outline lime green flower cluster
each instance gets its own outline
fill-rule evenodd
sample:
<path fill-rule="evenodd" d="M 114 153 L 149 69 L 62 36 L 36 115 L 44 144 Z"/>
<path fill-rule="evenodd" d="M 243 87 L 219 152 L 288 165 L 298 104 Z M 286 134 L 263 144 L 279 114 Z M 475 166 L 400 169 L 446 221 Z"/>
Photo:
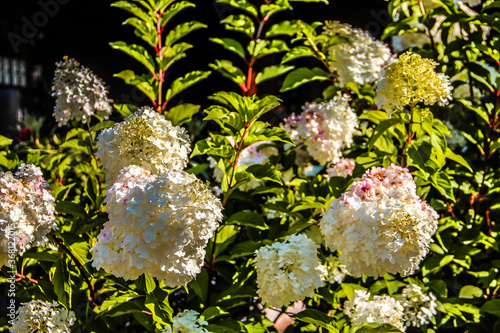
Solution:
<path fill-rule="evenodd" d="M 452 88 L 450 84 L 449 79 L 445 74 L 436 72 L 435 69 L 437 63 L 430 59 L 423 58 L 419 55 L 411 52 L 406 52 L 399 57 L 396 61 L 388 65 L 381 80 L 377 82 L 376 91 L 376 104 L 390 115 L 401 110 L 406 106 L 413 107 L 422 102 L 426 105 L 433 105 L 437 103 L 441 106 L 446 106 L 451 99 L 451 92 Z"/>

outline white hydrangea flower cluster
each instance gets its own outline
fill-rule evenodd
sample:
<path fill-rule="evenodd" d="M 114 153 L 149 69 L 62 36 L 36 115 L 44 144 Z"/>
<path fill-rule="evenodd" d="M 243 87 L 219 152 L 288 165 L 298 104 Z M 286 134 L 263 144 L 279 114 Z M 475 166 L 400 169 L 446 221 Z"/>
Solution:
<path fill-rule="evenodd" d="M 115 124 L 114 128 L 109 128 L 102 131 L 98 138 L 98 155 L 107 173 L 105 178 L 110 182 L 114 179 L 120 170 L 129 165 L 137 165 L 150 171 L 155 174 L 164 173 L 168 170 L 183 170 L 187 165 L 191 149 L 189 136 L 184 128 L 172 125 L 172 123 L 150 107 L 143 107 L 120 123 Z"/>
<path fill-rule="evenodd" d="M 342 154 L 342 149 L 350 147 L 353 141 L 353 135 L 358 126 L 358 120 L 355 112 L 349 105 L 350 98 L 346 95 L 337 95 L 331 101 L 324 103 L 307 103 L 302 107 L 303 111 L 300 115 L 293 114 L 289 117 L 285 119 L 285 123 L 281 125 L 291 136 L 298 147 L 301 143 L 307 147 L 307 151 L 311 157 L 323 165 L 330 163 L 334 164 L 340 161 Z"/>
<path fill-rule="evenodd" d="M 271 245 L 263 247 L 256 251 L 255 263 L 257 275 L 258 293 L 263 303 L 272 306 L 279 307 L 286 306 L 295 301 L 301 301 L 307 297 L 312 297 L 314 294 L 314 290 L 320 287 L 326 274 L 326 267 L 320 264 L 317 254 L 318 245 L 312 240 L 301 234 L 288 236 L 283 243 L 277 242 Z"/>
<path fill-rule="evenodd" d="M 420 199 L 416 193 L 416 186 L 410 173 L 406 169 L 393 164 L 387 168 L 379 168 L 375 167 L 367 171 L 360 180 L 354 182 L 349 190 L 338 199 L 332 202 L 320 221 L 320 227 L 325 239 L 326 245 L 333 251 L 341 251 L 340 260 L 346 267 L 350 275 L 357 276 L 364 274 L 377 277 L 389 273 L 400 273 L 403 277 L 414 273 L 422 259 L 427 255 L 432 236 L 436 232 L 438 221 L 438 215 L 432 207 Z"/>
<path fill-rule="evenodd" d="M 396 112 L 402 111 L 405 106 L 413 107 L 422 102 L 426 105 L 432 105 L 437 104 L 441 106 L 447 105 L 452 98 L 451 93 L 452 87 L 448 78 L 444 73 L 436 73 L 434 69 L 438 65 L 433 60 L 424 58 L 417 54 L 409 52 L 405 52 L 398 59 L 387 66 L 381 80 L 378 81 L 376 87 L 376 104 L 390 115 Z"/>
<path fill-rule="evenodd" d="M 401 294 L 396 299 L 404 306 L 403 317 L 406 326 L 420 327 L 429 323 L 431 318 L 437 314 L 437 307 L 436 298 L 432 293 L 426 294 L 423 292 L 421 287 L 415 284 L 408 284 L 403 290 Z"/>
<path fill-rule="evenodd" d="M 56 97 L 56 105 L 53 112 L 59 127 L 66 125 L 68 121 L 75 119 L 84 123 L 94 114 L 96 114 L 107 119 L 112 112 L 112 100 L 107 97 L 108 93 L 103 81 L 87 68 L 74 59 L 65 57 L 63 61 L 56 63 L 57 66 L 52 86 L 52 96 Z"/>
<path fill-rule="evenodd" d="M 272 144 L 271 140 L 270 141 L 259 142 L 251 145 L 242 150 L 239 156 L 237 166 L 251 166 L 256 164 L 260 164 L 262 165 L 266 163 L 272 155 L 278 155 L 278 151 L 275 147 L 269 146 L 263 148 L 260 146 Z M 210 167 L 214 169 L 214 176 L 218 183 L 222 181 L 224 174 L 223 170 L 219 168 L 216 161 L 212 158 L 208 157 Z M 263 180 L 252 179 L 238 188 L 242 191 L 246 191 L 254 189 L 263 184 Z M 227 137 L 228 141 L 234 146 L 234 139 L 231 137 Z"/>
<path fill-rule="evenodd" d="M 370 293 L 363 290 L 356 290 L 353 298 L 345 302 L 344 307 L 344 312 L 348 315 L 351 320 L 351 326 L 354 327 L 362 324 L 371 323 L 391 324 L 402 331 L 407 330 L 403 323 L 403 317 L 404 309 L 400 302 L 393 298 L 387 295 L 379 296 L 374 296 L 372 300 L 370 300 Z"/>
<path fill-rule="evenodd" d="M 338 77 L 340 86 L 344 86 L 349 82 L 355 82 L 362 85 L 374 82 L 379 79 L 382 68 L 387 62 L 391 56 L 390 48 L 384 43 L 373 38 L 368 32 L 361 29 L 352 28 L 349 24 L 341 23 L 337 21 L 326 21 L 324 28 L 324 33 L 329 36 L 338 36 L 346 38 L 349 41 L 330 46 L 328 49 L 330 59 L 334 59 L 329 64 L 330 68 L 338 73 Z"/>
<path fill-rule="evenodd" d="M 167 170 L 159 175 L 152 175 L 149 171 L 138 166 L 128 166 L 121 171 L 107 193 L 106 199 L 109 217 L 98 237 L 98 241 L 91 250 L 93 257 L 92 265 L 98 269 L 102 268 L 119 277 L 132 280 L 147 272 L 172 287 L 188 284 L 200 271 L 205 255 L 205 247 L 222 219 L 222 205 L 219 199 L 214 196 L 207 185 L 194 176 L 183 171 L 173 171 Z"/>
<path fill-rule="evenodd" d="M 14 243 L 18 254 L 22 255 L 32 244 L 39 245 L 43 244 L 46 240 L 45 235 L 56 225 L 54 204 L 55 200 L 50 191 L 46 189 L 47 185 L 46 181 L 43 179 L 41 169 L 31 164 L 21 164 L 18 171 L 14 175 L 10 172 L 0 172 L 0 229 L 5 232 L 0 233 L 0 266 L 7 265 L 9 258 L 8 252 L 9 248 L 9 241 Z"/>
<path fill-rule="evenodd" d="M 327 258 L 326 262 L 327 272 L 328 274 L 326 279 L 332 283 L 335 282 L 339 284 L 343 281 L 345 277 L 348 273 L 346 269 L 346 266 L 340 262 L 339 258 L 334 256 L 331 256 Z"/>
<path fill-rule="evenodd" d="M 335 176 L 336 177 L 345 177 L 352 176 L 355 166 L 355 160 L 353 159 L 341 158 L 340 161 L 333 165 L 332 165 L 326 169 L 327 175 L 330 178 Z"/>
<path fill-rule="evenodd" d="M 74 323 L 76 319 L 74 314 L 72 311 L 68 311 L 55 302 L 51 303 L 47 301 L 33 300 L 27 303 L 23 303 L 21 307 L 17 311 L 17 316 L 13 324 L 9 329 L 11 333 L 43 332 L 46 333 L 67 333 L 71 332 L 71 327 Z"/>
<path fill-rule="evenodd" d="M 462 149 L 467 146 L 467 142 L 461 131 L 457 130 L 450 122 L 445 122 L 445 124 L 448 128 L 450 132 L 450 136 L 446 139 L 448 147 L 453 150 L 454 149 L 458 149 L 456 148 Z"/>
<path fill-rule="evenodd" d="M 173 330 L 167 326 L 160 332 L 163 333 L 205 333 L 209 331 L 202 327 L 209 324 L 198 316 L 201 315 L 196 311 L 187 309 L 182 312 L 178 313 L 173 319 Z"/>

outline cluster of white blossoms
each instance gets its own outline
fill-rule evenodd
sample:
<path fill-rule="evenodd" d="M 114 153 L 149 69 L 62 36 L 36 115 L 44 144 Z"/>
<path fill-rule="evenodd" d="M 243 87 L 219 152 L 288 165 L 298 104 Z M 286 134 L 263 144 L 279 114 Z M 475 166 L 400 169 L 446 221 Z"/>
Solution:
<path fill-rule="evenodd" d="M 431 239 L 437 228 L 438 220 L 438 215 L 432 207 L 420 199 L 416 193 L 416 186 L 410 173 L 406 169 L 393 164 L 387 168 L 379 168 L 375 167 L 367 171 L 360 180 L 354 182 L 349 190 L 342 194 L 340 198 L 332 202 L 320 221 L 320 227 L 325 239 L 326 245 L 333 251 L 341 251 L 340 260 L 346 267 L 349 274 L 358 277 L 364 274 L 375 277 L 390 273 L 399 273 L 403 276 L 413 274 L 422 259 L 427 255 Z"/>
<path fill-rule="evenodd" d="M 55 200 L 50 191 L 46 189 L 47 185 L 46 181 L 42 177 L 42 172 L 39 168 L 31 164 L 21 164 L 18 171 L 14 175 L 10 172 L 0 172 L 0 229 L 5 232 L 0 233 L 0 266 L 7 265 L 9 258 L 8 251 L 14 248 L 18 254 L 22 255 L 32 244 L 39 245 L 43 244 L 46 240 L 45 236 L 55 225 L 55 214 L 54 202 Z"/>
<path fill-rule="evenodd" d="M 260 142 L 250 145 L 241 151 L 239 157 L 237 164 L 239 166 L 250 166 L 258 164 L 264 165 L 272 155 L 278 155 L 278 150 L 274 147 L 270 146 L 262 147 L 260 146 L 272 144 L 272 141 L 263 141 L 265 142 Z M 222 181 L 224 174 L 223 170 L 218 166 L 216 161 L 210 157 L 208 159 L 210 167 L 214 169 L 214 176 L 218 183 Z M 263 181 L 256 179 L 252 179 L 238 188 L 243 191 L 246 191 L 254 189 L 263 184 Z M 227 137 L 228 141 L 234 146 L 234 139 L 231 137 Z"/>
<path fill-rule="evenodd" d="M 433 105 L 437 103 L 441 106 L 445 106 L 452 99 L 451 94 L 452 87 L 448 78 L 444 73 L 436 73 L 434 69 L 438 65 L 433 60 L 424 58 L 417 54 L 408 51 L 400 56 L 397 60 L 388 65 L 381 79 L 376 83 L 376 103 L 378 107 L 384 110 L 390 115 L 396 112 L 402 111 L 405 106 L 414 107 L 421 102 L 427 105 Z"/>
<path fill-rule="evenodd" d="M 172 171 L 168 170 L 158 175 L 152 175 L 149 171 L 138 166 L 128 166 L 122 170 L 108 191 L 106 198 L 109 220 L 105 223 L 96 243 L 92 249 L 94 267 L 101 268 L 119 277 L 133 280 L 146 272 L 173 287 L 187 284 L 200 272 L 205 255 L 205 247 L 222 219 L 222 205 L 219 199 L 214 196 L 206 184 L 194 176 L 183 171 Z"/>
<path fill-rule="evenodd" d="M 404 308 L 403 320 L 404 320 L 406 326 L 410 326 L 419 327 L 428 324 L 433 316 L 437 314 L 437 307 L 436 298 L 432 293 L 426 294 L 423 292 L 421 287 L 415 284 L 410 284 L 404 288 L 401 294 L 397 298 Z"/>
<path fill-rule="evenodd" d="M 318 245 L 312 240 L 301 234 L 288 236 L 283 243 L 279 242 L 263 247 L 256 251 L 255 265 L 257 274 L 258 294 L 264 304 L 280 308 L 296 301 L 302 301 L 304 298 L 313 296 L 315 290 L 321 286 L 326 272 L 326 267 L 320 264 L 317 254 Z"/>
<path fill-rule="evenodd" d="M 187 309 L 173 317 L 173 330 L 167 326 L 160 332 L 163 333 L 205 333 L 209 331 L 202 327 L 209 324 L 198 316 L 201 315 L 196 311 Z"/>
<path fill-rule="evenodd" d="M 310 156 L 323 165 L 330 163 L 334 164 L 340 161 L 342 154 L 342 149 L 350 147 L 353 142 L 353 135 L 358 126 L 358 120 L 355 112 L 349 105 L 350 98 L 346 95 L 338 95 L 328 102 L 322 103 L 307 103 L 302 107 L 303 111 L 300 115 L 293 114 L 285 120 L 284 124 L 281 125 L 290 135 L 297 146 L 304 144 Z"/>
<path fill-rule="evenodd" d="M 379 296 L 374 296 L 372 300 L 370 300 L 370 293 L 363 290 L 356 290 L 353 298 L 345 302 L 344 307 L 344 311 L 350 319 L 352 327 L 367 323 L 373 323 L 390 324 L 405 332 L 406 328 L 403 323 L 403 319 L 404 309 L 401 303 L 395 299 L 387 295 Z"/>
<path fill-rule="evenodd" d="M 347 41 L 336 44 L 328 48 L 329 56 L 332 60 L 329 64 L 330 68 L 337 72 L 340 86 L 344 86 L 349 82 L 355 82 L 362 85 L 374 82 L 379 79 L 382 69 L 391 56 L 390 48 L 384 43 L 375 39 L 367 32 L 361 29 L 356 29 L 348 24 L 341 23 L 337 21 L 326 21 L 324 28 L 324 33 L 329 36 L 339 36 L 347 39 Z"/>
<path fill-rule="evenodd" d="M 107 97 L 108 92 L 102 80 L 86 67 L 80 65 L 80 63 L 74 59 L 65 57 L 63 61 L 56 63 L 57 66 L 52 86 L 52 94 L 56 99 L 56 105 L 53 113 L 59 126 L 66 125 L 68 121 L 75 119 L 84 123 L 94 114 L 96 114 L 106 119 L 112 112 L 112 100 Z"/>
<path fill-rule="evenodd" d="M 164 173 L 168 170 L 183 170 L 187 165 L 191 149 L 189 136 L 184 128 L 172 125 L 172 123 L 150 107 L 143 107 L 120 123 L 115 124 L 113 128 L 104 129 L 99 136 L 97 144 L 98 150 L 97 154 L 106 170 L 106 177 L 108 182 L 112 181 L 121 169 L 130 165 L 137 165 L 150 171 L 154 174 Z"/>
<path fill-rule="evenodd" d="M 445 122 L 445 124 L 449 130 L 450 132 L 450 136 L 446 138 L 447 145 L 451 148 L 449 149 L 457 149 L 457 148 L 461 150 L 466 147 L 467 143 L 467 141 L 461 132 L 461 131 L 457 130 L 450 122 Z"/>
<path fill-rule="evenodd" d="M 23 303 L 21 307 L 17 311 L 17 316 L 13 324 L 9 329 L 11 333 L 26 333 L 33 332 L 56 333 L 71 333 L 71 327 L 76 319 L 74 313 L 63 308 L 57 303 L 51 303 L 47 301 L 33 300 L 27 303 Z"/>
<path fill-rule="evenodd" d="M 335 164 L 332 165 L 326 169 L 327 175 L 330 178 L 335 176 L 336 177 L 345 177 L 352 176 L 355 166 L 355 160 L 353 159 L 342 158 L 340 161 Z"/>

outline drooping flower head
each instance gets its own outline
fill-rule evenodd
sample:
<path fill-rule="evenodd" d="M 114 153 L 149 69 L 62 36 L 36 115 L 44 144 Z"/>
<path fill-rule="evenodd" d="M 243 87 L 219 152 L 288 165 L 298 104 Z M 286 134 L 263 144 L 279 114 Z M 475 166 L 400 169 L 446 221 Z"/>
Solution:
<path fill-rule="evenodd" d="M 269 158 L 273 155 L 278 155 L 278 151 L 275 147 L 269 146 L 265 146 L 273 143 L 270 141 L 265 141 L 252 144 L 241 151 L 239 156 L 237 166 L 251 166 L 257 164 L 264 164 L 268 162 Z M 223 170 L 218 167 L 217 162 L 213 158 L 209 157 L 208 160 L 210 164 L 210 167 L 214 169 L 214 176 L 218 183 L 222 181 L 224 174 Z M 238 188 L 243 191 L 246 191 L 254 189 L 263 184 L 263 180 L 252 179 Z M 234 145 L 234 139 L 231 137 L 227 137 L 231 144 Z"/>
<path fill-rule="evenodd" d="M 330 178 L 335 176 L 338 177 L 347 177 L 352 175 L 355 167 L 355 160 L 353 159 L 341 158 L 340 161 L 335 164 L 331 165 L 326 171 L 327 171 L 327 176 Z"/>
<path fill-rule="evenodd" d="M 387 168 L 373 168 L 367 171 L 360 180 L 354 182 L 349 190 L 342 194 L 340 198 L 332 202 L 320 221 L 320 227 L 325 239 L 326 245 L 333 251 L 341 251 L 340 260 L 345 265 L 350 275 L 357 276 L 364 274 L 377 277 L 389 273 L 399 273 L 404 276 L 414 273 L 422 259 L 427 255 L 432 236 L 437 229 L 438 215 L 430 205 L 420 199 L 416 193 L 416 186 L 410 173 L 406 169 L 393 165 Z"/>
<path fill-rule="evenodd" d="M 355 82 L 362 85 L 374 82 L 379 79 L 382 69 L 389 59 L 391 55 L 390 50 L 386 44 L 373 38 L 368 32 L 361 29 L 352 28 L 349 24 L 341 23 L 337 21 L 326 21 L 324 28 L 324 34 L 331 36 L 338 36 L 346 38 L 346 42 L 336 44 L 328 48 L 329 56 L 332 60 L 329 64 L 330 68 L 337 72 L 340 85 L 344 86 L 349 82 Z"/>
<path fill-rule="evenodd" d="M 98 155 L 106 171 L 106 178 L 108 182 L 112 182 L 120 170 L 129 165 L 137 165 L 148 170 L 154 174 L 164 173 L 168 170 L 183 170 L 187 165 L 191 149 L 189 136 L 183 127 L 173 126 L 171 122 L 149 107 L 143 107 L 127 118 L 122 122 L 117 124 L 112 128 L 105 129 L 98 137 Z"/>
<path fill-rule="evenodd" d="M 431 293 L 427 294 L 423 292 L 421 287 L 415 284 L 410 284 L 404 288 L 401 294 L 396 298 L 404 306 L 404 312 L 403 316 L 406 326 L 420 327 L 429 323 L 432 317 L 437 314 L 437 309 L 436 297 Z"/>
<path fill-rule="evenodd" d="M 204 333 L 209 332 L 202 326 L 208 325 L 208 323 L 200 318 L 199 317 L 200 314 L 196 311 L 187 309 L 182 312 L 178 313 L 173 319 L 173 330 L 166 326 L 162 331 L 162 333 Z"/>
<path fill-rule="evenodd" d="M 325 267 L 320 264 L 317 254 L 318 245 L 312 240 L 301 234 L 289 236 L 283 243 L 278 242 L 261 248 L 256 252 L 255 264 L 257 274 L 258 294 L 261 298 L 263 303 L 280 308 L 296 301 L 301 301 L 308 297 L 313 297 L 315 289 L 319 288 L 322 284 L 323 278 L 326 273 Z"/>
<path fill-rule="evenodd" d="M 74 313 L 63 308 L 57 303 L 51 303 L 47 301 L 33 300 L 27 303 L 23 303 L 21 307 L 17 311 L 17 316 L 13 324 L 9 329 L 11 333 L 26 333 L 33 332 L 56 333 L 71 333 L 71 327 L 76 319 Z"/>
<path fill-rule="evenodd" d="M 350 147 L 353 141 L 353 134 L 358 125 L 357 117 L 354 111 L 349 105 L 350 98 L 346 95 L 337 95 L 331 101 L 324 103 L 306 103 L 303 107 L 303 112 L 299 115 L 293 114 L 287 118 L 282 126 L 286 130 L 297 145 L 303 144 L 307 147 L 307 151 L 311 157 L 323 165 L 330 163 L 337 163 L 342 156 L 342 149 Z"/>
<path fill-rule="evenodd" d="M 118 277 L 134 280 L 143 273 L 148 273 L 172 287 L 185 285 L 199 273 L 205 256 L 205 247 L 222 219 L 222 205 L 219 199 L 214 196 L 207 185 L 194 176 L 183 171 L 166 171 L 159 175 L 152 175 L 149 171 L 137 166 L 129 166 L 122 170 L 107 192 L 106 199 L 109 217 L 98 237 L 98 241 L 91 250 L 93 257 L 92 265 L 98 269 L 102 268 Z"/>
<path fill-rule="evenodd" d="M 395 299 L 387 295 L 379 296 L 374 296 L 372 300 L 370 300 L 370 293 L 363 290 L 356 290 L 353 298 L 345 302 L 344 307 L 344 311 L 349 317 L 351 321 L 351 328 L 362 324 L 371 323 L 390 324 L 403 331 L 407 330 L 403 323 L 403 306 Z"/>
<path fill-rule="evenodd" d="M 0 233 L 0 266 L 6 265 L 9 259 L 8 252 L 14 244 L 17 253 L 21 255 L 33 245 L 39 245 L 47 241 L 45 236 L 55 225 L 55 213 L 54 202 L 55 200 L 50 191 L 46 189 L 47 185 L 46 181 L 42 177 L 42 172 L 39 168 L 31 164 L 21 164 L 18 172 L 14 175 L 10 172 L 0 172 L 0 228 L 3 232 Z"/>
<path fill-rule="evenodd" d="M 107 97 L 108 92 L 103 81 L 87 68 L 74 59 L 65 57 L 63 61 L 56 63 L 55 75 L 52 86 L 52 96 L 56 97 L 56 104 L 53 114 L 60 127 L 67 124 L 68 121 L 75 119 L 84 123 L 94 114 L 96 114 L 106 119 L 112 112 L 111 104 L 113 101 Z"/>
<path fill-rule="evenodd" d="M 376 104 L 390 115 L 401 110 L 406 106 L 414 107 L 419 103 L 423 103 L 426 105 L 433 105 L 437 103 L 441 106 L 446 106 L 451 98 L 451 92 L 452 88 L 448 78 L 445 74 L 436 72 L 435 69 L 438 64 L 430 59 L 423 58 L 419 55 L 411 52 L 405 52 L 398 59 L 387 66 L 381 80 L 377 82 L 376 91 Z"/>

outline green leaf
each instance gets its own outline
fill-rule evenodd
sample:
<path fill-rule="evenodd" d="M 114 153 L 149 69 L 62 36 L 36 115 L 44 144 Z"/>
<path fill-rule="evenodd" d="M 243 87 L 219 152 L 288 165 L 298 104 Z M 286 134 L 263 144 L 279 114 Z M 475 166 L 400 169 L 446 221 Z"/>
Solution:
<path fill-rule="evenodd" d="M 227 314 L 229 314 L 229 312 L 225 311 L 225 310 L 218 306 L 210 306 L 203 311 L 200 316 L 201 318 L 202 316 L 205 321 L 211 320 L 213 318 L 226 315 Z"/>
<path fill-rule="evenodd" d="M 128 104 L 120 104 L 114 103 L 113 105 L 116 110 L 121 114 L 123 118 L 126 118 L 132 114 L 140 108 L 136 106 Z"/>
<path fill-rule="evenodd" d="M 282 64 L 303 57 L 312 57 L 316 58 L 316 54 L 312 48 L 305 46 L 298 46 L 293 48 L 284 55 L 281 61 Z"/>
<path fill-rule="evenodd" d="M 127 1 L 118 1 L 111 4 L 111 7 L 115 7 L 123 9 L 134 15 L 138 18 L 147 23 L 153 26 L 154 26 L 154 23 L 150 16 L 140 7 L 134 4 Z"/>
<path fill-rule="evenodd" d="M 293 318 L 303 322 L 313 324 L 326 329 L 329 332 L 335 333 L 339 332 L 335 322 L 335 319 L 331 317 L 320 311 L 313 309 L 307 309 L 294 315 L 293 314 Z"/>
<path fill-rule="evenodd" d="M 0 147 L 8 146 L 8 145 L 12 144 L 13 140 L 4 136 L 0 135 Z"/>
<path fill-rule="evenodd" d="M 259 84 L 265 81 L 276 77 L 284 74 L 295 68 L 294 66 L 276 65 L 278 66 L 273 66 L 265 67 L 262 72 L 260 72 L 256 75 L 255 80 L 255 84 Z"/>
<path fill-rule="evenodd" d="M 155 47 L 158 42 L 158 37 L 155 25 L 146 22 L 142 20 L 135 17 L 131 17 L 124 21 L 122 25 L 129 25 L 135 27 L 135 32 L 134 30 L 135 35 L 139 37 L 148 43 L 151 47 Z"/>
<path fill-rule="evenodd" d="M 185 22 L 178 25 L 174 28 L 170 30 L 165 39 L 164 45 L 168 47 L 169 46 L 173 45 L 173 44 L 193 31 L 207 27 L 207 25 L 197 21 L 192 21 L 190 22 Z"/>
<path fill-rule="evenodd" d="M 58 298 L 58 301 L 62 304 L 67 308 L 69 308 L 68 300 L 68 296 L 71 291 L 69 276 L 66 263 L 65 258 L 59 258 L 54 264 L 51 269 L 51 280 L 54 287 L 54 290 Z"/>
<path fill-rule="evenodd" d="M 155 73 L 155 63 L 153 57 L 147 52 L 145 48 L 139 45 L 133 44 L 129 44 L 129 45 L 122 41 L 118 41 L 116 42 L 111 42 L 110 45 L 112 48 L 117 49 L 125 53 L 135 59 L 142 64 L 153 74 Z"/>
<path fill-rule="evenodd" d="M 193 47 L 191 44 L 183 42 L 170 46 L 166 46 L 162 47 L 161 52 L 163 58 L 160 62 L 157 56 L 157 60 L 160 64 L 160 69 L 165 72 L 176 62 L 186 56 L 185 50 L 186 51 Z"/>
<path fill-rule="evenodd" d="M 495 316 L 500 317 L 500 299 L 494 299 L 486 302 L 480 309 L 480 311 L 489 313 L 495 315 Z"/>
<path fill-rule="evenodd" d="M 188 103 L 184 103 L 171 108 L 165 114 L 166 118 L 171 121 L 174 126 L 179 126 L 187 122 L 191 121 L 193 115 L 199 111 L 200 107 L 199 105 L 190 104 Z"/>
<path fill-rule="evenodd" d="M 127 290 L 127 292 L 117 291 L 112 296 L 105 300 L 104 300 L 102 304 L 93 310 L 97 313 L 98 317 L 108 313 L 120 306 L 127 303 L 134 304 L 131 301 L 139 297 L 139 294 L 131 290 Z"/>
<path fill-rule="evenodd" d="M 170 307 L 168 299 L 168 293 L 162 289 L 158 287 L 152 292 L 146 294 L 145 306 L 151 311 L 153 319 L 157 322 L 164 324 L 170 323 L 172 321 L 172 317 L 173 309 Z"/>
<path fill-rule="evenodd" d="M 115 122 L 113 121 L 107 120 L 109 121 L 102 121 L 93 126 L 92 129 L 95 133 L 96 132 L 102 129 L 108 128 L 112 128 L 115 124 Z"/>
<path fill-rule="evenodd" d="M 247 49 L 250 55 L 256 60 L 268 55 L 288 51 L 289 49 L 287 45 L 284 41 L 278 39 L 270 40 L 265 40 L 259 39 L 257 40 L 251 40 L 248 45 Z"/>
<path fill-rule="evenodd" d="M 209 76 L 211 72 L 209 71 L 191 71 L 184 76 L 180 77 L 173 81 L 170 87 L 167 91 L 165 98 L 166 103 L 172 99 L 172 98 L 181 92 L 186 89 Z"/>
<path fill-rule="evenodd" d="M 88 219 L 89 218 L 87 213 L 85 209 L 81 206 L 70 201 L 63 201 L 56 203 L 56 204 L 55 208 L 58 212 L 72 215 L 76 217 L 84 219 Z"/>
<path fill-rule="evenodd" d="M 228 60 L 215 60 L 215 64 L 209 64 L 209 66 L 221 74 L 225 77 L 230 79 L 241 87 L 244 91 L 248 90 L 245 85 L 246 80 L 246 76 L 240 68 L 236 67 Z"/>
<path fill-rule="evenodd" d="M 129 70 L 125 70 L 119 73 L 113 75 L 122 79 L 125 83 L 135 87 L 141 91 L 152 101 L 157 101 L 157 93 L 155 87 L 153 87 L 153 81 L 151 77 L 147 77 L 147 75 L 136 75 L 133 71 Z"/>
<path fill-rule="evenodd" d="M 303 2 L 321 2 L 327 4 L 329 3 L 328 0 L 290 0 L 288 1 Z"/>
<path fill-rule="evenodd" d="M 341 283 L 342 290 L 343 290 L 346 295 L 348 299 L 352 299 L 354 296 L 356 290 L 367 290 L 367 288 L 361 286 L 361 285 L 349 283 Z"/>
<path fill-rule="evenodd" d="M 274 3 L 267 4 L 262 4 L 260 7 L 260 12 L 263 18 L 264 17 L 269 17 L 279 12 L 286 10 L 293 10 L 292 6 L 290 5 L 288 0 L 278 0 Z"/>
<path fill-rule="evenodd" d="M 268 161 L 265 165 L 255 164 L 251 166 L 246 169 L 246 172 L 251 174 L 254 178 L 263 180 L 267 180 L 275 182 L 279 184 L 282 184 L 282 182 L 279 171 L 277 171 L 274 165 L 269 162 Z"/>
<path fill-rule="evenodd" d="M 452 160 L 457 163 L 463 166 L 469 170 L 470 172 L 474 172 L 473 171 L 469 164 L 462 156 L 455 153 L 450 149 L 448 147 L 446 150 L 446 158 Z"/>
<path fill-rule="evenodd" d="M 258 250 L 262 245 L 262 244 L 263 243 L 250 240 L 246 240 L 248 241 L 244 241 L 240 242 L 233 247 L 231 251 L 231 258 L 237 258 L 239 257 L 253 255 L 257 249 Z"/>
<path fill-rule="evenodd" d="M 459 296 L 459 298 L 468 299 L 474 299 L 472 298 L 482 297 L 483 293 L 482 289 L 478 287 L 470 285 L 466 285 L 460 289 Z"/>
<path fill-rule="evenodd" d="M 403 119 L 399 118 L 390 118 L 380 122 L 376 128 L 367 144 L 367 148 L 371 149 L 381 135 L 387 130 L 391 127 L 393 126 L 404 122 Z"/>
<path fill-rule="evenodd" d="M 455 200 L 453 192 L 453 187 L 450 179 L 447 173 L 443 171 L 439 171 L 439 172 L 433 174 L 431 178 L 433 186 L 444 196 L 448 199 L 452 200 L 454 202 Z"/>
<path fill-rule="evenodd" d="M 245 146 L 260 142 L 270 141 L 277 142 L 281 142 L 290 144 L 294 146 L 294 143 L 287 131 L 279 127 L 273 127 L 271 128 L 263 128 L 259 129 L 255 132 L 249 131 L 247 138 L 246 136 L 243 143 Z"/>
<path fill-rule="evenodd" d="M 179 1 L 174 3 L 163 13 L 163 14 L 160 19 L 160 27 L 164 27 L 168 22 L 180 12 L 185 9 L 191 7 L 196 7 L 195 4 L 189 1 Z"/>
<path fill-rule="evenodd" d="M 297 25 L 297 21 L 293 20 L 295 21 L 283 21 L 279 23 L 275 24 L 266 32 L 265 36 L 269 38 L 270 37 L 274 37 L 280 35 L 294 36 L 301 31 L 300 27 Z"/>
<path fill-rule="evenodd" d="M 235 224 L 239 225 L 246 226 L 262 230 L 268 229 L 268 227 L 265 223 L 263 217 L 259 214 L 255 212 L 247 211 L 243 211 L 233 214 L 227 221 L 228 224 Z"/>
<path fill-rule="evenodd" d="M 285 79 L 282 87 L 279 92 L 283 92 L 297 88 L 299 86 L 312 81 L 323 81 L 331 79 L 331 74 L 328 72 L 320 68 L 315 68 L 311 69 L 305 68 L 298 68 L 287 75 Z"/>
<path fill-rule="evenodd" d="M 223 46 L 226 49 L 235 53 L 243 59 L 245 59 L 245 50 L 241 44 L 237 40 L 230 38 L 210 38 L 210 42 L 211 41 L 218 44 Z"/>
<path fill-rule="evenodd" d="M 354 327 L 351 333 L 388 333 L 401 332 L 399 329 L 389 324 L 374 323 L 370 323 L 368 324 L 364 324 Z"/>
<path fill-rule="evenodd" d="M 227 4 L 233 7 L 243 10 L 257 18 L 258 16 L 257 9 L 253 4 L 246 0 L 217 0 L 218 3 L 222 3 Z"/>
<path fill-rule="evenodd" d="M 255 32 L 255 27 L 254 23 L 251 18 L 245 15 L 241 14 L 237 14 L 235 15 L 231 15 L 222 20 L 221 23 L 225 24 L 225 28 L 228 30 L 231 30 L 243 33 L 252 39 Z"/>
<path fill-rule="evenodd" d="M 145 283 L 145 290 L 148 294 L 152 292 L 156 289 L 156 283 L 153 277 L 148 273 L 144 273 Z"/>

